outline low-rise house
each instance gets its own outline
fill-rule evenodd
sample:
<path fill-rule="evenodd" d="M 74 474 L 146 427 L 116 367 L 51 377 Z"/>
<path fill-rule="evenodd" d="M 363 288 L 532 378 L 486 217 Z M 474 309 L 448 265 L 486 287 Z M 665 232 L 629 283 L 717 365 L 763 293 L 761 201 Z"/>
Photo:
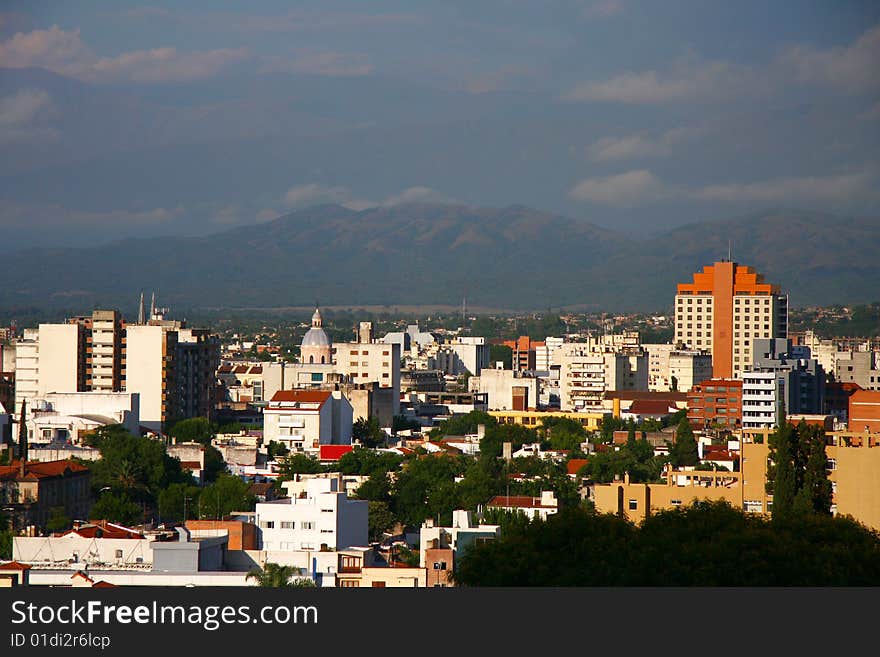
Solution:
<path fill-rule="evenodd" d="M 492 498 L 486 505 L 486 509 L 498 509 L 510 512 L 522 512 L 530 518 L 539 518 L 545 521 L 548 516 L 558 512 L 558 502 L 553 491 L 542 491 L 541 497 L 500 495 Z"/>
<path fill-rule="evenodd" d="M 75 519 L 87 517 L 92 503 L 90 484 L 90 472 L 87 467 L 71 460 L 40 462 L 18 460 L 7 466 L 0 466 L 0 506 L 9 510 L 15 530 L 30 528 L 32 532 L 45 526 L 52 514 L 60 512 L 69 518 Z"/>

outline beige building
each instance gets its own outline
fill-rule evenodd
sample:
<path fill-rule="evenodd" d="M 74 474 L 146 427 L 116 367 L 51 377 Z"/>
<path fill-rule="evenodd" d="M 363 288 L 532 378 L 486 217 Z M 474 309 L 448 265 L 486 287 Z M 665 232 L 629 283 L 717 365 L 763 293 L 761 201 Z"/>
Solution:
<path fill-rule="evenodd" d="M 140 396 L 140 408 L 141 424 L 154 431 L 162 431 L 167 423 L 177 418 L 180 412 L 176 406 L 178 398 L 175 388 L 175 360 L 178 336 L 177 331 L 156 325 L 127 326 L 125 379 L 127 392 L 137 392 Z"/>
<path fill-rule="evenodd" d="M 468 381 L 469 391 L 487 395 L 487 402 L 489 410 L 509 411 L 527 411 L 536 407 L 538 403 L 538 379 L 533 376 L 528 376 L 520 371 L 488 368 L 482 370 L 479 377 L 471 377 Z"/>
<path fill-rule="evenodd" d="M 397 415 L 400 411 L 400 345 L 377 342 L 355 342 L 353 343 L 337 343 L 333 349 L 335 360 L 336 371 L 349 378 L 352 383 L 358 384 L 376 382 L 380 388 L 389 388 L 394 391 L 393 414 Z"/>
<path fill-rule="evenodd" d="M 573 343 L 565 345 L 553 355 L 560 366 L 559 381 L 560 409 L 568 411 L 587 411 L 601 408 L 605 392 L 615 390 L 648 390 L 648 354 L 637 347 L 613 347 L 590 343 Z"/>
<path fill-rule="evenodd" d="M 767 494 L 765 488 L 769 449 L 768 440 L 770 429 L 743 431 L 740 472 L 712 472 L 688 470 L 667 472 L 665 482 L 653 484 L 631 484 L 626 476 L 623 481 L 594 485 L 593 492 L 596 509 L 601 513 L 623 513 L 630 521 L 641 522 L 649 513 L 690 504 L 696 500 L 724 500 L 736 507 L 752 513 L 770 513 L 773 496 Z M 880 530 L 880 459 L 880 434 L 864 434 L 841 432 L 827 433 L 829 443 L 826 447 L 830 480 L 833 492 L 831 513 L 850 516 L 874 530 Z"/>
<path fill-rule="evenodd" d="M 600 430 L 604 413 L 600 412 L 549 411 L 489 411 L 489 415 L 494 416 L 501 424 L 521 424 L 533 428 L 540 427 L 544 418 L 552 417 L 565 418 L 579 422 L 587 431 Z"/>

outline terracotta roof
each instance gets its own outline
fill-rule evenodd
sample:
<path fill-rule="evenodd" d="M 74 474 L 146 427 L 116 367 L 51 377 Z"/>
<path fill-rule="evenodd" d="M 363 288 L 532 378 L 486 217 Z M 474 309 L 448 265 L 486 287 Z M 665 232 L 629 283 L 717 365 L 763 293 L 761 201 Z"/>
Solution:
<path fill-rule="evenodd" d="M 631 414 L 648 415 L 669 415 L 675 412 L 675 410 L 670 410 L 670 403 L 665 400 L 636 399 L 630 406 L 627 412 Z M 673 402 L 672 407 L 676 408 Z"/>
<path fill-rule="evenodd" d="M 541 504 L 541 498 L 535 498 L 528 496 L 509 496 L 501 495 L 496 496 L 489 500 L 487 506 L 494 507 L 519 508 L 558 508 L 554 506 L 548 506 Z"/>
<path fill-rule="evenodd" d="M 588 463 L 588 459 L 570 459 L 567 464 L 567 471 L 569 475 L 576 475 L 580 469 Z"/>
<path fill-rule="evenodd" d="M 117 585 L 107 582 L 103 580 L 99 580 L 93 584 L 92 588 L 117 588 Z"/>
<path fill-rule="evenodd" d="M 180 465 L 182 469 L 197 470 L 203 469 L 201 463 L 197 461 L 181 461 Z"/>
<path fill-rule="evenodd" d="M 26 462 L 24 479 L 38 479 L 56 477 L 62 477 L 68 474 L 76 474 L 89 472 L 88 468 L 72 460 L 59 460 L 42 462 L 30 461 Z M 21 480 L 21 461 L 13 461 L 11 465 L 5 466 L 0 466 L 0 480 Z"/>
<path fill-rule="evenodd" d="M 250 374 L 261 374 L 263 370 L 262 366 L 260 365 L 255 365 L 250 368 Z"/>
<path fill-rule="evenodd" d="M 322 406 L 332 395 L 331 391 L 310 390 L 280 390 L 272 397 L 271 402 L 287 402 L 316 403 Z"/>
<path fill-rule="evenodd" d="M 256 482 L 249 485 L 248 491 L 252 494 L 257 495 L 261 495 L 265 496 L 272 488 L 273 484 L 269 482 Z"/>
<path fill-rule="evenodd" d="M 60 537 L 70 534 L 75 534 L 85 538 L 139 539 L 145 538 L 140 532 L 102 519 L 92 521 L 88 524 L 56 534 Z"/>
<path fill-rule="evenodd" d="M 15 570 L 22 571 L 31 569 L 31 566 L 15 561 L 12 561 L 0 564 L 0 570 Z"/>
<path fill-rule="evenodd" d="M 82 578 L 91 583 L 95 582 L 86 574 L 81 570 L 77 570 L 69 579 Z"/>

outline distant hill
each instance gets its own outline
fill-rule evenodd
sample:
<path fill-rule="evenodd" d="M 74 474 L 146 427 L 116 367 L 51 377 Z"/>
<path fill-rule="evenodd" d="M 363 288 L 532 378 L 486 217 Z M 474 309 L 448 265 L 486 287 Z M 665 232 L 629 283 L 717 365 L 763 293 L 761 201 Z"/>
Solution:
<path fill-rule="evenodd" d="M 880 297 L 880 221 L 791 211 L 772 212 L 744 218 L 691 224 L 638 242 L 586 222 L 541 212 L 526 207 L 480 208 L 458 205 L 415 204 L 355 211 L 336 205 L 320 206 L 286 215 L 269 222 L 201 237 L 128 240 L 96 248 L 34 249 L 13 253 L 0 261 L 0 304 L 89 309 L 97 304 L 131 309 L 140 290 L 158 290 L 162 304 L 173 308 L 302 306 L 319 301 L 324 305 L 459 304 L 465 295 L 469 304 L 522 310 L 564 306 L 613 310 L 661 310 L 671 306 L 676 282 L 687 280 L 691 273 L 727 254 L 730 239 L 735 261 L 750 265 L 790 292 L 792 305 L 869 302 Z"/>

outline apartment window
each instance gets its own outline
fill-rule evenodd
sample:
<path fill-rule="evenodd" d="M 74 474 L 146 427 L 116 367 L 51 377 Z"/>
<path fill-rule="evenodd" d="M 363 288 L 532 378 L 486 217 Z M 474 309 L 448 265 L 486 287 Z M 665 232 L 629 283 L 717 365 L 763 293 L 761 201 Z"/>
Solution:
<path fill-rule="evenodd" d="M 115 558 L 119 559 L 123 558 L 123 550 L 119 549 L 118 549 L 116 550 L 115 551 Z"/>
<path fill-rule="evenodd" d="M 320 533 L 332 534 L 334 530 L 330 529 L 322 529 L 321 528 Z"/>
<path fill-rule="evenodd" d="M 433 565 L 433 569 L 436 570 L 446 570 L 447 566 L 446 562 L 434 562 Z"/>
<path fill-rule="evenodd" d="M 361 355 L 365 356 L 368 355 L 369 352 L 367 351 L 361 351 Z"/>
<path fill-rule="evenodd" d="M 260 527 L 264 529 L 274 529 L 274 521 L 264 521 L 260 523 Z"/>
<path fill-rule="evenodd" d="M 672 499 L 671 498 L 670 503 L 672 506 L 681 506 L 682 502 L 682 500 L 678 499 Z"/>
<path fill-rule="evenodd" d="M 357 362 L 355 361 L 351 361 L 350 364 L 351 367 L 357 367 Z"/>
<path fill-rule="evenodd" d="M 382 354 L 383 356 L 387 356 L 391 354 L 390 353 L 389 351 L 383 351 Z"/>
<path fill-rule="evenodd" d="M 826 469 L 831 471 L 836 470 L 836 460 L 834 459 L 828 459 L 826 465 Z"/>
<path fill-rule="evenodd" d="M 314 550 L 314 543 L 307 542 L 303 542 L 302 544 L 301 542 L 301 550 Z"/>
<path fill-rule="evenodd" d="M 315 523 L 312 521 L 307 521 L 305 522 L 301 522 L 301 526 L 300 524 L 302 530 L 313 530 L 315 527 Z"/>
<path fill-rule="evenodd" d="M 356 356 L 358 355 L 358 351 L 354 350 L 355 351 L 351 351 L 350 354 L 352 356 Z"/>
<path fill-rule="evenodd" d="M 361 364 L 362 367 L 368 367 L 369 363 L 366 361 L 362 361 Z"/>
<path fill-rule="evenodd" d="M 325 512 L 332 513 L 333 511 L 333 509 L 321 509 L 321 512 Z"/>
<path fill-rule="evenodd" d="M 383 373 L 382 376 L 382 378 L 389 378 L 389 374 L 387 373 Z"/>
<path fill-rule="evenodd" d="M 359 588 L 359 582 L 356 580 L 340 580 L 337 585 L 341 588 Z"/>
<path fill-rule="evenodd" d="M 628 506 L 629 510 L 637 510 L 638 506 L 638 503 L 636 499 L 630 499 L 628 503 Z"/>
<path fill-rule="evenodd" d="M 295 523 L 291 521 L 281 521 L 281 529 L 295 529 Z"/>

